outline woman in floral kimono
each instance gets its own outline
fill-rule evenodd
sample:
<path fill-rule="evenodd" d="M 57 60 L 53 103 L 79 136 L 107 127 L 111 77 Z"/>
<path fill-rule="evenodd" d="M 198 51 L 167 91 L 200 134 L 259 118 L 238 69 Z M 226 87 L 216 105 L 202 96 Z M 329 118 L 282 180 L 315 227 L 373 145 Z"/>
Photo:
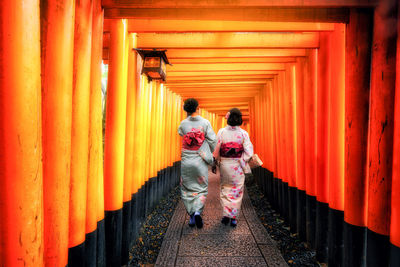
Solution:
<path fill-rule="evenodd" d="M 182 136 L 181 183 L 181 197 L 188 213 L 190 215 L 189 226 L 194 227 L 202 228 L 203 224 L 201 215 L 208 192 L 208 164 L 213 164 L 213 159 L 212 152 L 216 145 L 216 136 L 209 121 L 199 116 L 197 112 L 198 103 L 195 99 L 191 98 L 185 101 L 184 105 L 184 109 L 187 113 L 188 117 L 182 121 L 177 132 Z"/>
<path fill-rule="evenodd" d="M 217 135 L 217 146 L 214 155 L 219 162 L 221 181 L 221 187 L 220 196 L 223 209 L 223 217 L 221 222 L 226 225 L 230 222 L 231 227 L 235 227 L 237 224 L 237 219 L 240 209 L 243 195 L 245 176 L 245 172 L 248 168 L 247 163 L 253 155 L 253 146 L 247 132 L 239 127 L 242 123 L 242 115 L 239 109 L 234 108 L 226 115 L 228 125 L 224 128 L 220 129 Z"/>

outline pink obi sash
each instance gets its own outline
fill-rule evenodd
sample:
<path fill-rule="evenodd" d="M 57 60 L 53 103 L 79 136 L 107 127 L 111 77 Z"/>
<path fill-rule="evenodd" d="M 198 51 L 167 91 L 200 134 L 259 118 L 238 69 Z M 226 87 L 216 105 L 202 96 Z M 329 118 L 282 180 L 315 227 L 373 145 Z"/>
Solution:
<path fill-rule="evenodd" d="M 183 140 L 183 144 L 182 145 L 183 149 L 190 150 L 198 150 L 202 145 L 205 139 L 204 133 L 201 130 L 193 128 L 191 131 L 184 135 Z"/>
<path fill-rule="evenodd" d="M 227 143 L 222 143 L 221 146 L 220 151 L 220 155 L 221 157 L 234 158 L 239 158 L 241 157 L 244 150 L 244 149 L 243 145 L 236 142 L 229 142 Z"/>

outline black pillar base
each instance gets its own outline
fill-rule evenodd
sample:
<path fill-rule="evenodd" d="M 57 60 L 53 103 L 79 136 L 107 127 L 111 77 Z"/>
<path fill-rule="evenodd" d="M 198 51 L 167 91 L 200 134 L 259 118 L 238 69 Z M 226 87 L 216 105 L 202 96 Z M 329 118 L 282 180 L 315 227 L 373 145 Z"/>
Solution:
<path fill-rule="evenodd" d="M 68 266 L 71 267 L 78 267 L 82 266 L 85 261 L 85 242 L 82 243 L 74 247 L 69 248 L 68 251 Z"/>
<path fill-rule="evenodd" d="M 292 233 L 296 233 L 297 231 L 297 203 L 297 188 L 293 187 L 290 187 L 288 188 L 289 192 L 289 201 L 288 199 L 289 205 L 289 218 L 290 232 Z"/>
<path fill-rule="evenodd" d="M 144 196 L 145 190 L 143 185 L 138 191 L 137 194 L 137 201 L 136 199 L 137 207 L 137 220 L 136 229 L 136 233 L 138 233 L 140 229 L 143 222 L 145 210 L 144 201 Z"/>
<path fill-rule="evenodd" d="M 390 252 L 391 248 L 389 238 L 389 236 L 379 234 L 374 232 L 367 228 L 367 266 L 389 266 Z"/>
<path fill-rule="evenodd" d="M 97 244 L 96 255 L 97 261 L 96 259 L 97 265 L 97 267 L 105 267 L 106 265 L 106 248 L 105 243 L 106 245 L 105 236 L 105 221 L 104 219 L 100 221 L 98 221 L 97 226 Z"/>
<path fill-rule="evenodd" d="M 121 254 L 121 259 L 122 265 L 124 265 L 128 264 L 129 260 L 129 255 L 131 236 L 131 201 L 127 201 L 123 203 L 123 218 L 122 233 Z"/>
<path fill-rule="evenodd" d="M 106 265 L 110 267 L 121 267 L 121 255 L 122 233 L 122 213 L 123 215 L 122 209 L 112 211 L 105 211 L 105 228 L 106 250 Z"/>
<path fill-rule="evenodd" d="M 279 179 L 275 177 L 273 180 L 273 190 L 272 199 L 271 203 L 275 210 L 277 210 L 278 202 L 279 204 L 278 199 L 278 183 Z"/>
<path fill-rule="evenodd" d="M 278 195 L 278 202 L 277 209 L 280 214 L 282 214 L 282 208 L 283 202 L 282 191 L 283 193 L 282 186 L 282 179 L 278 179 L 278 189 L 277 187 L 278 191 L 277 193 Z"/>
<path fill-rule="evenodd" d="M 88 267 L 96 267 L 97 265 L 96 261 L 97 259 L 96 251 L 97 249 L 97 234 L 98 230 L 96 228 L 96 230 L 90 233 L 87 233 L 85 239 L 85 266 Z"/>
<path fill-rule="evenodd" d="M 305 241 L 306 239 L 306 192 L 303 190 L 299 190 L 298 188 L 297 193 L 297 230 L 300 239 Z"/>
<path fill-rule="evenodd" d="M 309 244 L 310 244 L 312 248 L 315 248 L 315 243 L 316 219 L 316 197 L 314 196 L 306 195 L 306 239 Z"/>
<path fill-rule="evenodd" d="M 328 218 L 328 244 L 329 248 L 328 253 L 328 266 L 342 266 L 343 260 L 344 243 L 343 239 L 344 211 L 337 210 L 330 208 Z"/>
<path fill-rule="evenodd" d="M 288 221 L 289 223 L 289 187 L 287 182 L 282 182 L 282 199 L 283 197 L 282 203 L 283 207 L 282 208 L 282 213 L 283 217 L 287 223 Z"/>
<path fill-rule="evenodd" d="M 137 210 L 137 193 L 131 195 L 131 236 L 130 245 L 131 247 L 133 243 L 137 236 L 137 227 L 138 221 Z"/>
<path fill-rule="evenodd" d="M 327 203 L 325 203 L 317 201 L 316 206 L 316 237 L 315 241 L 316 249 L 316 259 L 320 262 L 328 262 L 328 221 L 329 207 Z"/>
<path fill-rule="evenodd" d="M 343 266 L 353 266 L 366 267 L 366 227 L 357 226 L 344 222 L 344 261 Z"/>
<path fill-rule="evenodd" d="M 391 244 L 391 253 L 390 262 L 390 266 L 400 266 L 400 247 L 394 246 L 396 245 Z"/>
<path fill-rule="evenodd" d="M 144 185 L 144 194 L 143 198 L 144 212 L 144 217 L 142 218 L 146 218 L 149 213 L 150 208 L 149 207 L 149 197 L 150 193 L 149 186 L 149 181 L 146 181 Z"/>

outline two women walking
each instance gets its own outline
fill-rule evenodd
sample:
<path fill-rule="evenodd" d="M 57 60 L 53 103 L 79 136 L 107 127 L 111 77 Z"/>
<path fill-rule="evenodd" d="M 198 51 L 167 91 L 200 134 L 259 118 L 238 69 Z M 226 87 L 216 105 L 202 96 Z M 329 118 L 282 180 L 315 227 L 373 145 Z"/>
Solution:
<path fill-rule="evenodd" d="M 239 109 L 233 108 L 227 115 L 227 127 L 220 129 L 217 136 L 215 134 L 209 121 L 201 117 L 197 114 L 198 102 L 193 98 L 185 100 L 184 109 L 187 113 L 188 117 L 182 121 L 179 127 L 178 132 L 182 137 L 181 184 L 181 197 L 188 213 L 190 215 L 189 226 L 201 228 L 203 224 L 201 216 L 208 192 L 208 165 L 218 164 L 220 168 L 221 182 L 221 189 L 220 194 L 223 211 L 223 217 L 221 222 L 226 225 L 230 222 L 233 227 L 237 225 L 237 218 L 239 214 L 243 194 L 245 173 L 247 168 L 247 163 L 253 155 L 253 147 L 250 141 L 248 133 L 239 127 L 242 123 L 242 115 Z"/>

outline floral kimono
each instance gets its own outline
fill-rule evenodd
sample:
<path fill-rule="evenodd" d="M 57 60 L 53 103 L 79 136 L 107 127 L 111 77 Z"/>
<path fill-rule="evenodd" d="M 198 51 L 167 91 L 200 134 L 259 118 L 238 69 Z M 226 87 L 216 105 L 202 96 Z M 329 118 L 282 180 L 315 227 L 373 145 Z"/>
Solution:
<path fill-rule="evenodd" d="M 182 137 L 181 182 L 181 197 L 189 215 L 191 215 L 197 212 L 201 213 L 204 207 L 205 200 L 208 193 L 208 164 L 212 164 L 213 160 L 212 153 L 216 145 L 216 136 L 209 121 L 199 116 L 194 117 L 190 116 L 182 121 L 179 127 L 178 132 Z"/>
<path fill-rule="evenodd" d="M 223 208 L 223 216 L 235 219 L 238 217 L 241 205 L 243 194 L 245 175 L 245 170 L 247 170 L 247 163 L 253 154 L 253 146 L 250 140 L 248 133 L 244 130 L 237 126 L 227 126 L 227 127 L 220 129 L 217 135 L 218 144 L 214 155 L 220 162 L 221 187 L 220 194 L 221 204 Z"/>

